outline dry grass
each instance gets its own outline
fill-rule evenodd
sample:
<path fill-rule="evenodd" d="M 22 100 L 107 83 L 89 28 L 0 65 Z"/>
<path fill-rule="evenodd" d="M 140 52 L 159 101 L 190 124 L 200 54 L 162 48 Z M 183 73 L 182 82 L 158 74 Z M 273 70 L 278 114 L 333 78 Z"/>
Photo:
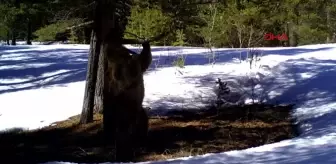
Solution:
<path fill-rule="evenodd" d="M 297 133 L 290 117 L 291 106 L 282 106 L 253 105 L 242 107 L 236 107 L 221 109 L 219 113 L 215 110 L 205 110 L 201 112 L 195 113 L 184 111 L 170 113 L 170 117 L 151 117 L 148 141 L 145 147 L 135 150 L 133 161 L 158 160 L 201 154 L 243 149 L 276 142 L 290 138 L 295 137 Z M 64 121 L 58 122 L 53 126 L 46 127 L 39 130 L 27 132 L 9 132 L 0 134 L 0 153 L 2 156 L 0 163 L 6 162 L 15 163 L 32 163 L 50 161 L 94 162 L 100 162 L 113 161 L 113 146 L 106 145 L 103 141 L 100 131 L 100 127 L 102 120 L 102 116 L 97 114 L 94 119 L 94 122 L 86 125 L 78 125 L 79 117 L 75 116 Z"/>

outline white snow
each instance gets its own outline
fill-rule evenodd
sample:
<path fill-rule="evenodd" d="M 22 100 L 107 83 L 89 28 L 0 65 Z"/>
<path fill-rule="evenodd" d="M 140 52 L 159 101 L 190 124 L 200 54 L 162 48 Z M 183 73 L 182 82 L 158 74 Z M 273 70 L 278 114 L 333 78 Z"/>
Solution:
<path fill-rule="evenodd" d="M 145 76 L 146 93 L 144 105 L 152 107 L 152 114 L 163 113 L 176 108 L 191 108 L 196 109 L 211 104 L 215 97 L 213 90 L 217 77 L 228 82 L 236 97 L 241 98 L 247 103 L 253 100 L 275 103 L 296 103 L 293 114 L 298 120 L 302 133 L 299 137 L 271 144 L 239 151 L 234 151 L 190 157 L 181 158 L 165 161 L 144 163 L 180 163 L 184 164 L 205 163 L 226 163 L 230 164 L 251 163 L 261 163 L 265 164 L 280 163 L 286 164 L 295 163 L 303 164 L 314 163 L 336 163 L 336 43 L 284 48 L 257 48 L 263 55 L 258 62 L 252 63 L 252 68 L 247 60 L 240 62 L 239 57 L 246 58 L 247 49 L 232 49 L 228 48 L 214 49 L 214 55 L 209 60 L 210 50 L 202 48 L 180 47 L 153 47 L 153 64 Z M 80 113 L 83 99 L 88 49 L 89 45 L 76 45 L 66 44 L 42 45 L 38 43 L 31 46 L 24 45 L 12 46 L 0 46 L 0 130 L 17 127 L 29 129 L 36 129 L 67 118 Z M 186 59 L 184 68 L 178 68 L 171 65 L 175 58 L 182 54 Z M 255 88 L 256 96 L 251 97 L 251 87 Z M 49 162 L 53 164 L 58 163 L 68 164 L 67 162 Z M 127 46 L 137 51 L 137 47 Z"/>

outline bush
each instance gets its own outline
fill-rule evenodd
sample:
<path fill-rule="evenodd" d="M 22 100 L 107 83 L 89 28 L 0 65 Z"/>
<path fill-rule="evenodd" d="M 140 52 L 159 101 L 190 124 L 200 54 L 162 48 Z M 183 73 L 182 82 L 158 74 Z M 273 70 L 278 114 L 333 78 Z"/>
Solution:
<path fill-rule="evenodd" d="M 150 8 L 152 9 L 142 9 L 138 7 L 134 7 L 131 12 L 131 16 L 130 16 L 128 25 L 126 27 L 126 32 L 128 32 L 136 35 L 142 38 L 148 38 L 159 35 L 160 34 L 164 31 L 166 31 L 167 25 L 171 21 L 169 17 L 164 15 L 160 9 Z M 128 38 L 134 38 L 134 36 L 127 33 L 125 33 L 125 37 Z M 153 42 L 152 44 L 157 44 L 157 42 Z"/>
<path fill-rule="evenodd" d="M 308 26 L 300 26 L 298 29 L 299 41 L 300 45 L 312 44 L 325 43 L 329 34 L 327 32 L 317 28 L 312 28 Z M 312 37 L 313 36 L 315 37 Z"/>
<path fill-rule="evenodd" d="M 65 20 L 63 21 L 59 21 L 55 23 L 51 24 L 39 29 L 40 30 L 35 31 L 34 35 L 38 36 L 37 37 L 36 41 L 59 41 L 59 40 L 63 41 L 67 40 L 70 36 L 70 30 L 65 29 L 79 23 L 81 21 L 77 20 Z"/>

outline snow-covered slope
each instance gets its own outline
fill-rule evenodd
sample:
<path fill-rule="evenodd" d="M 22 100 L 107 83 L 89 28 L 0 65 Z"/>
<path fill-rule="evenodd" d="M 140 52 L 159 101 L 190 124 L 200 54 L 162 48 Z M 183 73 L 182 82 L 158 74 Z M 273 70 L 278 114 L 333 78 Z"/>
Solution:
<path fill-rule="evenodd" d="M 214 49 L 215 62 L 209 58 L 209 50 L 200 48 L 153 47 L 153 62 L 151 68 L 145 75 L 146 96 L 144 105 L 151 106 L 153 114 L 160 113 L 177 108 L 198 108 L 210 104 L 214 98 L 213 88 L 218 77 L 228 82 L 238 96 L 243 97 L 246 102 L 251 102 L 250 87 L 255 87 L 256 92 L 253 98 L 259 101 L 286 103 L 296 103 L 294 114 L 301 125 L 302 135 L 296 138 L 272 144 L 240 151 L 235 151 L 192 157 L 152 163 L 230 163 L 234 164 L 243 163 L 303 163 L 336 163 L 336 44 L 324 44 L 322 45 L 313 45 L 290 48 L 258 48 L 263 55 L 258 62 L 252 63 L 252 68 L 248 62 L 239 62 L 238 57 L 246 58 L 247 49 Z M 9 46 L 0 46 L 0 130 L 16 127 L 35 129 L 80 113 L 84 89 L 88 49 L 88 45 L 36 45 L 30 46 L 20 45 L 15 47 Z M 183 54 L 186 59 L 184 68 L 173 67 L 171 64 L 178 54 Z M 252 86 L 251 79 L 254 83 Z"/>

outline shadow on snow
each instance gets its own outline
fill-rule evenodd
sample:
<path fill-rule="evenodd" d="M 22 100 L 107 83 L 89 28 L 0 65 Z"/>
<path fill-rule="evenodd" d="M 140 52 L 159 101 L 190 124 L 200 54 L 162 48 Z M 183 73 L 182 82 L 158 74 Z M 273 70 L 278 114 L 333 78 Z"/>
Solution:
<path fill-rule="evenodd" d="M 170 161 L 171 164 L 208 163 L 221 163 L 224 161 L 229 164 L 246 163 L 270 163 L 293 164 L 320 163 L 318 162 L 329 163 L 335 163 L 336 159 L 333 157 L 336 151 L 336 144 L 331 141 L 326 141 L 331 137 L 335 137 L 336 119 L 336 107 L 327 105 L 336 102 L 336 60 L 301 59 L 299 60 L 289 60 L 278 65 L 274 70 L 275 75 L 269 77 L 265 77 L 260 82 L 262 89 L 255 92 L 261 100 L 266 102 L 293 103 L 293 101 L 298 108 L 302 107 L 303 114 L 298 119 L 301 132 L 301 137 L 291 140 L 290 143 L 277 147 L 272 148 L 272 151 L 258 152 L 243 152 L 238 155 L 240 156 L 223 153 L 220 155 L 214 154 L 204 157 L 197 157 L 187 160 L 180 160 Z M 189 77 L 185 77 L 189 80 L 198 80 L 199 87 L 214 87 L 217 78 L 221 78 L 223 81 L 228 80 L 235 80 L 240 82 L 247 77 L 235 77 L 227 75 L 214 74 L 210 74 L 205 76 Z M 171 98 L 172 102 L 166 102 L 160 105 L 168 105 L 168 104 L 181 101 L 182 97 Z M 248 91 L 249 87 L 244 83 L 240 87 Z M 268 94 L 274 91 L 278 93 L 275 97 Z M 158 162 L 155 164 L 166 163 L 164 162 Z M 318 144 L 323 140 L 324 144 Z M 277 68 L 286 68 L 281 70 Z M 305 128 L 307 124 L 309 128 Z M 325 110 L 322 106 L 325 105 Z"/>
<path fill-rule="evenodd" d="M 296 103 L 297 106 L 314 107 L 325 105 L 329 103 L 335 102 L 336 98 L 336 61 L 333 60 L 302 59 L 298 60 L 289 60 L 278 65 L 275 69 L 275 76 L 265 77 L 259 82 L 263 89 L 256 91 L 260 99 L 267 102 Z M 0 93 L 10 92 L 57 84 L 65 84 L 70 82 L 81 81 L 85 80 L 87 58 L 88 50 L 63 49 L 35 51 L 31 50 L 26 51 L 28 58 L 21 60 L 12 60 L 9 55 L 16 54 L 4 54 L 8 47 L 4 48 L 0 46 L 0 51 L 3 55 L 0 59 L 0 66 L 18 66 L 28 64 L 46 64 L 46 65 L 33 68 L 21 68 L 23 69 L 12 68 L 0 69 L 0 78 L 6 80 L 33 77 L 31 80 L 20 82 L 14 82 L 0 83 L 0 87 L 10 86 L 10 89 L 0 90 Z M 311 123 L 312 128 L 311 132 L 313 135 L 309 143 L 297 146 L 296 142 L 300 142 L 300 138 L 295 139 L 288 145 L 277 147 L 271 152 L 245 153 L 238 157 L 225 154 L 220 156 L 216 155 L 212 155 L 205 157 L 194 158 L 187 161 L 182 160 L 172 161 L 169 163 L 199 163 L 220 162 L 225 161 L 229 163 L 255 163 L 256 161 L 266 163 L 310 163 L 322 161 L 325 163 L 334 163 L 336 161 L 333 157 L 336 148 L 336 144 L 320 145 L 314 145 L 313 140 L 326 135 L 330 132 L 331 127 L 336 127 L 336 123 L 335 119 L 336 113 L 336 109 L 327 112 L 323 115 L 306 117 L 303 122 Z M 266 50 L 263 51 L 264 55 L 276 54 L 287 55 L 296 55 L 302 53 L 322 51 L 331 48 L 308 49 L 300 48 L 292 48 L 294 49 Z M 211 74 L 203 77 L 186 77 L 192 79 L 199 80 L 199 86 L 206 87 L 213 87 L 217 78 L 222 78 L 222 80 L 236 78 L 245 78 L 243 77 L 235 77 L 217 74 L 215 75 Z M 208 64 L 208 59 L 203 52 L 198 54 L 189 54 L 185 65 L 195 65 Z M 241 54 L 236 50 L 219 50 L 215 52 L 218 54 L 217 63 L 230 61 L 233 57 L 237 57 Z M 162 62 L 164 68 L 172 65 L 168 62 L 164 63 L 172 56 L 153 56 L 153 63 L 157 61 Z M 46 73 L 55 72 L 60 70 L 67 70 L 66 72 L 58 73 L 56 75 L 42 76 Z M 15 85 L 26 84 L 37 83 L 29 87 L 19 88 L 15 88 Z M 47 78 L 54 78 L 46 83 L 40 83 Z M 180 98 L 172 98 L 171 102 L 178 102 Z M 278 92 L 274 97 L 270 95 L 271 92 Z M 313 102 L 313 104 L 306 104 L 301 102 Z M 242 88 L 246 88 L 250 86 L 242 86 Z M 277 69 L 277 67 L 286 69 Z M 153 64 L 151 68 L 155 68 Z M 246 51 L 244 52 L 246 57 Z"/>
<path fill-rule="evenodd" d="M 64 49 L 60 48 L 51 50 L 33 50 L 28 48 L 28 46 L 19 46 L 18 45 L 19 49 L 23 47 L 27 48 L 26 50 L 17 52 L 5 52 L 0 58 L 0 78 L 5 81 L 0 81 L 0 94 L 5 93 L 19 91 L 29 89 L 34 89 L 42 87 L 46 87 L 54 85 L 60 85 L 69 83 L 74 82 L 84 81 L 86 76 L 87 59 L 88 51 L 80 49 Z M 4 49 L 10 46 L 6 46 L 5 48 L 1 47 L 0 49 Z M 14 80 L 16 82 L 10 82 Z"/>
<path fill-rule="evenodd" d="M 241 95 L 250 98 L 254 95 L 254 99 L 263 102 L 275 104 L 295 104 L 297 110 L 303 109 L 298 113 L 301 113 L 300 120 L 300 124 L 309 124 L 310 128 L 301 127 L 302 134 L 308 134 L 316 136 L 316 137 L 331 131 L 336 128 L 336 120 L 334 119 L 336 112 L 335 105 L 331 106 L 329 105 L 336 102 L 336 85 L 335 81 L 336 77 L 336 61 L 333 60 L 301 59 L 299 60 L 289 60 L 280 64 L 274 68 L 274 75 L 266 76 L 254 85 L 260 84 L 262 89 L 256 90 L 253 95 L 251 92 L 251 84 L 246 81 L 247 77 L 243 76 L 239 77 L 227 75 L 211 74 L 203 76 L 191 77 L 185 77 L 188 81 L 193 80 L 197 80 L 197 87 L 214 87 L 216 79 L 220 77 L 223 81 L 227 81 L 230 89 L 240 91 Z M 175 101 L 161 103 L 163 109 L 165 105 L 172 104 L 176 102 L 181 102 L 183 98 L 175 97 L 166 100 L 173 100 Z M 234 81 L 234 83 L 229 83 L 230 81 Z M 286 68 L 281 70 L 280 68 Z"/>
<path fill-rule="evenodd" d="M 178 60 L 178 57 L 183 55 L 185 57 L 184 66 L 195 65 L 204 65 L 213 63 L 216 64 L 229 62 L 235 59 L 240 59 L 244 61 L 248 59 L 248 53 L 250 49 L 213 49 L 213 55 L 210 51 L 203 48 L 188 48 L 198 50 L 203 52 L 197 53 L 191 53 L 180 51 L 182 52 L 176 51 L 177 49 L 171 48 L 175 50 L 174 52 L 167 52 L 161 55 L 157 55 L 153 56 L 153 62 L 152 60 L 151 70 L 158 68 L 171 67 L 174 61 Z M 293 48 L 289 49 L 289 48 L 265 50 L 257 50 L 263 56 L 265 56 L 277 54 L 287 56 L 292 56 L 304 53 L 323 51 L 328 50 L 334 47 L 323 47 L 321 48 Z M 165 48 L 161 48 L 162 52 L 167 50 Z M 188 49 L 183 50 L 189 50 Z"/>
<path fill-rule="evenodd" d="M 64 84 L 73 82 L 84 81 L 86 76 L 88 50 L 72 48 L 60 48 L 52 50 L 34 50 L 29 47 L 33 48 L 37 46 L 0 46 L 0 51 L 2 55 L 0 58 L 0 67 L 6 67 L 4 68 L 0 68 L 0 76 L 2 80 L 21 79 L 25 79 L 25 81 L 0 83 L 0 86 L 7 88 L 0 90 L 0 93 L 3 93 L 43 87 L 58 84 Z M 217 49 L 215 52 L 215 63 L 223 63 L 231 61 L 235 58 L 242 56 L 242 60 L 245 60 L 249 49 L 242 49 L 238 50 L 232 49 Z M 263 50 L 263 56 L 272 54 L 291 55 L 295 55 L 303 53 L 326 50 L 330 49 L 332 47 L 325 47 L 316 49 L 302 48 L 281 49 L 269 50 Z M 154 70 L 157 68 L 171 67 L 173 62 L 177 58 L 176 54 L 153 56 L 153 60 L 149 71 Z M 209 53 L 205 52 L 203 48 L 203 52 L 186 54 L 185 66 L 192 65 L 202 65 L 209 64 Z M 159 51 L 163 51 L 167 49 L 172 50 L 179 50 L 179 47 L 172 47 L 166 48 L 154 47 L 152 52 Z M 25 87 L 18 87 L 15 85 L 23 85 L 21 84 L 30 85 Z M 5 52 L 9 50 L 19 50 L 18 52 Z M 200 48 L 187 48 L 184 50 L 192 49 L 201 50 Z M 62 72 L 58 73 L 56 72 L 62 70 Z M 53 73 L 52 75 L 48 75 L 48 73 Z M 137 48 L 133 48 L 133 50 L 137 50 Z M 47 79 L 47 83 L 43 81 Z"/>

